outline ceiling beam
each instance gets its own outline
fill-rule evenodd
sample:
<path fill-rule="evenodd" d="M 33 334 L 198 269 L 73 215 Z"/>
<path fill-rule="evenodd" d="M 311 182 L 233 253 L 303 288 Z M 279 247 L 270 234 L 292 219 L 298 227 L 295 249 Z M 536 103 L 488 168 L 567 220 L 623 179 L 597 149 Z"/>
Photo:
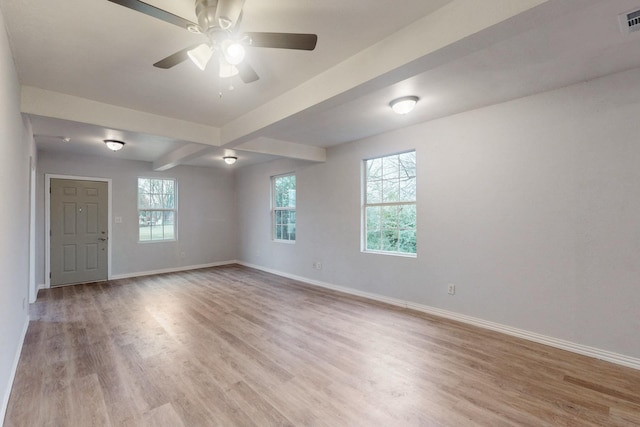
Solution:
<path fill-rule="evenodd" d="M 210 146 L 220 146 L 220 128 L 153 114 L 61 93 L 28 86 L 21 86 L 21 111 L 25 113 L 97 125 L 116 130 L 123 130 L 161 136 L 173 139 L 204 144 Z"/>
<path fill-rule="evenodd" d="M 165 154 L 153 162 L 153 171 L 164 171 L 170 169 L 183 163 L 198 157 L 211 150 L 210 146 L 195 143 L 191 143 Z"/>
<path fill-rule="evenodd" d="M 437 66 L 470 53 L 469 49 L 450 49 L 443 55 L 441 51 L 467 38 L 545 3 L 550 0 L 485 0 L 481 2 L 476 0 L 454 0 L 441 8 L 409 25 L 385 39 L 353 56 L 323 73 L 227 124 L 222 127 L 221 144 L 226 147 L 233 147 L 259 136 L 261 131 L 302 111 L 323 104 L 345 102 L 340 95 L 348 93 L 350 97 L 390 85 L 423 71 L 426 66 Z M 430 64 L 423 59 L 434 53 L 440 53 L 437 64 Z M 482 42 L 488 43 L 494 41 L 489 39 Z"/>
<path fill-rule="evenodd" d="M 270 138 L 262 137 L 246 142 L 235 147 L 237 150 L 257 153 L 273 155 L 295 159 L 312 161 L 317 162 L 325 162 L 327 157 L 327 152 L 325 148 L 308 145 L 299 144 Z"/>

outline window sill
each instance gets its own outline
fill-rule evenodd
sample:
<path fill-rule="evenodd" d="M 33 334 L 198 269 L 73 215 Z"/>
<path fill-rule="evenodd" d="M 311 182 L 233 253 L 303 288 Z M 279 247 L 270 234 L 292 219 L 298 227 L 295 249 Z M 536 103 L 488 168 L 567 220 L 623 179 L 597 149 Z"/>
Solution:
<path fill-rule="evenodd" d="M 161 243 L 166 243 L 177 242 L 177 239 L 168 239 L 164 240 L 150 240 L 140 241 L 140 240 L 136 243 L 142 244 Z"/>
<path fill-rule="evenodd" d="M 405 253 L 393 252 L 379 251 L 365 250 L 360 251 L 365 254 L 382 255 L 393 256 L 405 258 L 417 258 L 417 254 Z"/>

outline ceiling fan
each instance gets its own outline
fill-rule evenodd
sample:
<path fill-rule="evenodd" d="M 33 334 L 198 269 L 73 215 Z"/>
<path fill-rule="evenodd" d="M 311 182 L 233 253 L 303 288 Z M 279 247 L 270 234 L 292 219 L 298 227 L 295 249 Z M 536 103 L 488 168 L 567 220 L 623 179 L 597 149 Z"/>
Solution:
<path fill-rule="evenodd" d="M 248 83 L 258 80 L 259 76 L 245 59 L 245 46 L 271 48 L 306 50 L 310 51 L 315 49 L 317 42 L 317 34 L 258 32 L 243 32 L 239 31 L 243 7 L 245 0 L 195 0 L 195 10 L 198 20 L 197 24 L 181 17 L 138 0 L 109 0 L 109 1 L 183 28 L 191 32 L 206 36 L 207 42 L 183 49 L 153 64 L 157 68 L 168 69 L 188 59 L 192 60 L 202 71 L 213 58 L 217 59 L 220 78 L 239 75 L 243 82 Z"/>

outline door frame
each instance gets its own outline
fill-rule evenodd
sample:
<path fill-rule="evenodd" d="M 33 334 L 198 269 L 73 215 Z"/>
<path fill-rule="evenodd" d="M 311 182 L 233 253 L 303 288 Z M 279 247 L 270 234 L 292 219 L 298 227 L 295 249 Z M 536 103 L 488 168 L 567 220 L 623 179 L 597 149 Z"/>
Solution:
<path fill-rule="evenodd" d="M 51 210 L 50 191 L 51 179 L 65 179 L 81 181 L 86 181 L 107 182 L 108 190 L 107 219 L 108 223 L 107 242 L 107 280 L 111 280 L 112 274 L 112 267 L 111 263 L 112 247 L 112 179 L 108 178 L 90 177 L 75 176 L 69 175 L 45 174 L 45 272 L 45 288 L 51 288 L 51 282 L 50 274 L 51 268 L 50 252 L 51 226 L 50 220 Z"/>
<path fill-rule="evenodd" d="M 30 172 L 29 170 L 30 181 L 29 186 L 30 190 L 29 203 L 30 207 L 29 220 L 29 290 L 29 303 L 35 303 L 36 301 L 39 288 L 36 281 L 36 235 L 37 226 L 36 228 L 37 202 L 37 173 L 36 160 L 32 154 L 30 157 Z"/>

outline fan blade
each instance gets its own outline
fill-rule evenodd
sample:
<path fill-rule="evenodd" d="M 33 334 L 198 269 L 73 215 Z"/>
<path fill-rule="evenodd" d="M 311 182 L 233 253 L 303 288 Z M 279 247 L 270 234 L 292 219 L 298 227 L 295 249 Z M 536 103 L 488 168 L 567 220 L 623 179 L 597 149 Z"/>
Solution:
<path fill-rule="evenodd" d="M 246 33 L 250 40 L 249 45 L 255 47 L 290 49 L 307 50 L 314 50 L 317 42 L 317 35 L 313 34 L 282 33 L 254 32 Z"/>
<path fill-rule="evenodd" d="M 153 64 L 153 66 L 158 68 L 167 69 L 171 68 L 176 65 L 183 62 L 189 58 L 187 52 L 199 46 L 199 44 L 190 46 L 179 51 Z"/>
<path fill-rule="evenodd" d="M 253 68 L 246 62 L 248 61 L 244 61 L 236 66 L 238 69 L 240 77 L 244 83 L 250 83 L 258 80 L 259 77 Z"/>
<path fill-rule="evenodd" d="M 188 30 L 190 27 L 197 28 L 196 24 L 179 16 L 173 14 L 138 0 L 109 0 L 109 1 L 142 13 Z"/>

